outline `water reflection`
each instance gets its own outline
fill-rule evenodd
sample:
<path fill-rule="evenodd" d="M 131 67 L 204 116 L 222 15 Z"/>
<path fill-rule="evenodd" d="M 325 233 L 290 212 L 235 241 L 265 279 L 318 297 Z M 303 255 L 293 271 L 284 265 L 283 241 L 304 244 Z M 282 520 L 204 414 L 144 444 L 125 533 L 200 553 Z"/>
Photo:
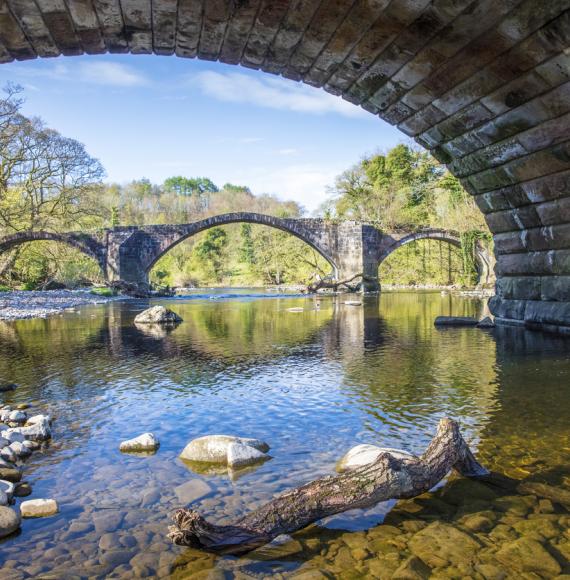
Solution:
<path fill-rule="evenodd" d="M 568 388 L 568 341 L 511 327 L 485 331 L 459 328 L 435 329 L 432 320 L 438 315 L 478 315 L 484 306 L 480 301 L 439 294 L 388 293 L 366 299 L 362 307 L 346 306 L 341 298 L 284 297 L 271 299 L 183 300 L 166 301 L 185 321 L 170 331 L 135 327 L 132 319 L 148 304 L 134 301 L 87 308 L 50 319 L 0 323 L 0 378 L 22 385 L 17 391 L 2 395 L 10 403 L 34 401 L 57 417 L 52 446 L 34 456 L 25 469 L 37 497 L 55 497 L 61 505 L 61 514 L 55 518 L 24 522 L 22 534 L 1 543 L 0 562 L 24 575 L 61 574 L 95 577 L 186 576 L 216 567 L 232 575 L 236 569 L 262 575 L 315 566 L 335 575 L 346 566 L 369 578 L 377 575 L 364 553 L 377 555 L 377 528 L 361 532 L 380 522 L 393 504 L 340 516 L 300 534 L 293 546 L 282 546 L 281 551 L 236 561 L 174 548 L 164 541 L 169 511 L 181 504 L 174 488 L 197 480 L 209 490 L 198 502 L 204 513 L 223 521 L 260 504 L 286 489 L 332 471 L 337 460 L 351 445 L 367 442 L 422 452 L 440 416 L 456 417 L 485 463 L 513 478 L 568 487 Z M 176 458 L 187 441 L 203 434 L 223 432 L 267 439 L 274 459 L 244 473 L 198 473 Z M 158 454 L 145 458 L 120 455 L 118 441 L 152 430 L 162 440 Z M 416 527 L 456 513 L 435 511 L 435 495 L 415 516 Z M 396 526 L 409 521 L 401 506 L 389 514 Z M 402 547 L 393 562 L 382 562 L 387 571 L 404 557 L 407 548 Z M 301 314 L 287 311 L 302 306 Z M 360 548 L 361 560 L 352 553 Z"/>

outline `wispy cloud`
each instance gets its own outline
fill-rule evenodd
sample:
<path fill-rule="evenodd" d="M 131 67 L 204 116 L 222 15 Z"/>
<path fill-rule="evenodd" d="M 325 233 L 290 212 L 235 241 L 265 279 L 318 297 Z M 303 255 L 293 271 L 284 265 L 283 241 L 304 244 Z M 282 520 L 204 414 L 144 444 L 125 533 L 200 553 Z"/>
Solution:
<path fill-rule="evenodd" d="M 42 63 L 37 66 L 17 69 L 17 73 L 21 76 L 30 76 L 34 78 L 42 77 L 62 82 L 68 81 L 85 83 L 103 86 L 118 87 L 124 88 L 148 85 L 150 81 L 134 68 L 121 63 L 104 61 L 80 62 L 74 66 L 62 62 L 52 63 Z"/>
<path fill-rule="evenodd" d="M 190 78 L 190 83 L 198 86 L 203 93 L 218 100 L 226 102 L 243 103 L 275 109 L 285 110 L 322 115 L 332 113 L 350 117 L 361 117 L 369 115 L 365 111 L 337 97 L 318 89 L 286 79 L 269 77 L 260 79 L 241 73 L 221 73 L 213 71 L 204 71 Z"/>
<path fill-rule="evenodd" d="M 281 148 L 283 149 L 278 149 L 276 152 L 280 155 L 289 156 L 293 155 L 297 155 L 299 152 L 299 150 L 295 148 Z"/>

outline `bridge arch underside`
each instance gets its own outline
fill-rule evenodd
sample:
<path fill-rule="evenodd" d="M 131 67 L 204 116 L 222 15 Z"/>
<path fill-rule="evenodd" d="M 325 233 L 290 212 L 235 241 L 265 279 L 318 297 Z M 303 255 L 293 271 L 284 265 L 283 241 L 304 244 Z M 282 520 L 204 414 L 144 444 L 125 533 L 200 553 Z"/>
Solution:
<path fill-rule="evenodd" d="M 60 243 L 77 250 L 88 257 L 93 259 L 99 267 L 104 277 L 106 276 L 106 251 L 103 245 L 98 242 L 92 237 L 74 233 L 70 234 L 61 234 L 52 232 L 40 231 L 35 232 L 23 232 L 0 237 L 0 257 L 21 246 L 35 242 L 44 241 Z"/>
<path fill-rule="evenodd" d="M 326 89 L 396 126 L 429 150 L 455 174 L 474 197 L 495 237 L 497 291 L 490 308 L 502 319 L 537 326 L 570 329 L 570 61 L 569 42 L 570 0 L 461 0 L 443 3 L 438 0 L 355 2 L 351 0 L 230 1 L 178 0 L 25 2 L 6 0 L 0 8 L 0 61 L 64 55 L 119 53 L 174 55 L 243 65 Z"/>
<path fill-rule="evenodd" d="M 255 213 L 234 213 L 219 215 L 186 225 L 180 225 L 154 226 L 138 228 L 132 234 L 121 246 L 121 263 L 131 270 L 127 272 L 123 271 L 118 274 L 120 279 L 147 285 L 150 272 L 159 260 L 175 247 L 194 236 L 215 227 L 221 227 L 232 224 L 247 223 L 269 227 L 282 231 L 299 239 L 311 247 L 329 263 L 334 276 L 338 276 L 339 270 L 338 260 L 331 243 L 330 236 L 323 229 L 309 225 L 303 220 L 293 219 L 289 220 Z"/>
<path fill-rule="evenodd" d="M 395 242 L 384 251 L 380 257 L 379 266 L 393 253 L 404 246 L 413 242 L 424 240 L 434 240 L 440 242 L 449 244 L 461 250 L 462 246 L 461 240 L 458 236 L 450 235 L 449 232 L 441 230 L 429 230 L 427 231 L 415 232 L 405 236 Z M 489 287 L 492 283 L 493 278 L 492 265 L 490 257 L 484 249 L 478 244 L 475 245 L 475 264 L 477 271 L 477 285 L 480 287 Z"/>

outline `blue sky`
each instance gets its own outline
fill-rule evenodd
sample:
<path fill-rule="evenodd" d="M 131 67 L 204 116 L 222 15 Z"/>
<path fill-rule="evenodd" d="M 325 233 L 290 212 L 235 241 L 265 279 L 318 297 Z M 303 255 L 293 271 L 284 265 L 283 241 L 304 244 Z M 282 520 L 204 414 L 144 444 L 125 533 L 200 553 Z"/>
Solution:
<path fill-rule="evenodd" d="M 321 90 L 288 80 L 240 67 L 173 57 L 109 55 L 38 60 L 13 63 L 0 66 L 0 83 L 16 82 L 25 88 L 25 114 L 41 116 L 49 126 L 84 143 L 90 154 L 100 159 L 106 169 L 108 181 L 125 182 L 143 176 L 158 184 L 170 175 L 207 176 L 220 186 L 228 182 L 249 186 L 255 194 L 272 193 L 283 199 L 295 199 L 311 213 L 327 196 L 326 188 L 334 182 L 334 177 L 367 154 L 388 149 L 407 138 L 396 129 L 361 109 Z"/>

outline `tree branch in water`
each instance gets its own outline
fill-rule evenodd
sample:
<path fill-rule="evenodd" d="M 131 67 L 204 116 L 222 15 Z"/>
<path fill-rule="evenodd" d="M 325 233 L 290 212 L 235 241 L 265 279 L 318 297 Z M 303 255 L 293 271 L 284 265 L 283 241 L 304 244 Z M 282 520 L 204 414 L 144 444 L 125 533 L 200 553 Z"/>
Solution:
<path fill-rule="evenodd" d="M 174 525 L 170 526 L 168 536 L 175 544 L 197 548 L 223 554 L 242 554 L 267 543 L 282 534 L 288 534 L 299 530 L 320 519 L 357 508 L 368 508 L 382 501 L 415 497 L 429 490 L 446 476 L 452 468 L 464 476 L 471 477 L 487 476 L 489 472 L 478 463 L 461 434 L 457 423 L 450 419 L 442 419 L 438 425 L 437 432 L 424 453 L 419 457 L 408 455 L 396 457 L 389 452 L 381 453 L 375 461 L 339 475 L 323 477 L 287 492 L 229 525 L 221 526 L 210 523 L 196 511 L 186 508 L 177 510 L 173 515 Z"/>

